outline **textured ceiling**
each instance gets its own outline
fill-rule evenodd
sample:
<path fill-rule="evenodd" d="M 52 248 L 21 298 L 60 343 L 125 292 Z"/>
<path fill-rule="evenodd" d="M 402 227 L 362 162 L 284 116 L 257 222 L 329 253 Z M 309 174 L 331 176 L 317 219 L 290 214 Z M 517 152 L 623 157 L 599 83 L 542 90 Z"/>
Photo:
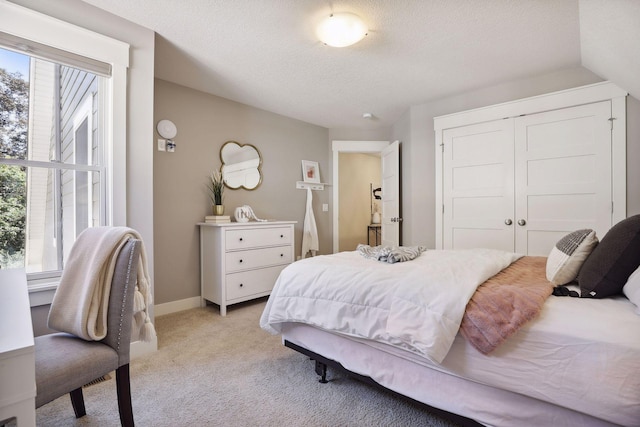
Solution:
<path fill-rule="evenodd" d="M 612 81 L 629 92 L 635 98 L 640 99 L 640 0 L 580 0 L 581 51 L 582 65 L 603 78 Z"/>
<path fill-rule="evenodd" d="M 578 0 L 362 0 L 340 1 L 296 0 L 84 0 L 89 3 L 157 32 L 155 77 L 328 128 L 371 128 L 392 125 L 411 106 L 499 83 L 581 65 L 580 29 Z M 368 36 L 356 45 L 340 49 L 324 46 L 313 34 L 316 23 L 332 11 L 357 13 L 370 27 Z M 364 112 L 373 113 L 373 119 L 362 119 Z"/>

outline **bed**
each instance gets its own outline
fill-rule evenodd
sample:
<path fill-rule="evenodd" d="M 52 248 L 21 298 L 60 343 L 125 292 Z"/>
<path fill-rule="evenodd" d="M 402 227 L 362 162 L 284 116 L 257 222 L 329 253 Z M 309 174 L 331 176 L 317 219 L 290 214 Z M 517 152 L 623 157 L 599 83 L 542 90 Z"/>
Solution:
<path fill-rule="evenodd" d="M 637 305 L 640 294 L 640 268 L 640 220 L 638 216 L 635 241 L 624 245 L 627 257 L 624 290 L 602 299 L 548 296 L 557 284 L 547 281 L 546 269 L 552 257 L 522 257 L 513 253 L 484 249 L 457 251 L 428 250 L 411 261 L 391 264 L 365 258 L 358 250 L 297 261 L 283 270 L 268 301 L 261 319 L 262 329 L 282 335 L 284 344 L 316 360 L 316 372 L 324 377 L 326 365 L 339 367 L 409 398 L 455 415 L 462 424 L 500 426 L 577 426 L 640 425 L 640 312 Z M 499 333 L 489 330 L 484 338 L 477 327 L 484 317 L 469 317 L 470 308 L 481 290 L 500 277 L 507 277 L 500 286 L 512 285 L 520 279 L 523 270 L 525 283 L 514 291 L 516 312 L 522 308 L 518 300 L 540 299 L 538 310 L 519 317 L 518 321 L 503 316 Z M 611 258 L 611 247 L 603 239 L 591 255 L 600 249 Z M 522 294 L 534 285 L 540 289 L 532 294 Z M 587 264 L 583 253 L 579 264 Z"/>

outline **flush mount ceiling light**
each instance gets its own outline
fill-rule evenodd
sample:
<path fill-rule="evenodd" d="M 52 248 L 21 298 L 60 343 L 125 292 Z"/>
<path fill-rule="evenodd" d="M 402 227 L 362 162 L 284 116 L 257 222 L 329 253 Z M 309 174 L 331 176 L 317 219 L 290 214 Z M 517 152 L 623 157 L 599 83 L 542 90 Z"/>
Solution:
<path fill-rule="evenodd" d="M 333 13 L 319 24 L 316 32 L 319 39 L 324 43 L 330 46 L 337 47 L 345 47 L 356 43 L 366 36 L 368 30 L 366 25 L 357 15 L 350 13 Z"/>

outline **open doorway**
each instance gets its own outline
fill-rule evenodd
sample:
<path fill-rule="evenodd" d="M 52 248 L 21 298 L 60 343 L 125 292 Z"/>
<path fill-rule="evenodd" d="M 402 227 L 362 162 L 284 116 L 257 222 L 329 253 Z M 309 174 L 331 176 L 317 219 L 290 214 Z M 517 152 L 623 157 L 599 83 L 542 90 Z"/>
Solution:
<path fill-rule="evenodd" d="M 340 164 L 341 154 L 358 154 L 376 158 L 378 162 L 378 169 L 380 169 L 380 155 L 385 148 L 389 146 L 389 141 L 332 141 L 333 160 L 332 164 L 333 174 L 333 251 L 335 254 L 341 250 L 353 250 L 356 248 L 342 249 L 340 244 L 341 226 L 348 229 L 347 233 L 342 234 L 351 235 L 350 228 L 354 227 L 354 234 L 360 235 L 363 243 L 367 242 L 367 224 L 354 225 L 345 218 L 341 222 L 340 215 L 341 208 L 340 197 L 340 183 L 342 178 L 340 172 Z M 363 181 L 366 193 L 362 193 L 361 202 L 357 202 L 360 212 L 358 216 L 364 217 L 365 221 L 371 222 L 369 191 L 369 184 L 373 183 L 368 176 L 363 178 L 366 182 Z M 357 170 L 351 170 L 346 178 L 359 171 Z M 377 182 L 382 182 L 380 178 Z"/>
<path fill-rule="evenodd" d="M 339 188 L 339 224 L 338 239 L 339 251 L 354 251 L 359 244 L 379 245 L 381 237 L 381 164 L 380 153 L 339 153 L 339 180 L 337 184 Z"/>

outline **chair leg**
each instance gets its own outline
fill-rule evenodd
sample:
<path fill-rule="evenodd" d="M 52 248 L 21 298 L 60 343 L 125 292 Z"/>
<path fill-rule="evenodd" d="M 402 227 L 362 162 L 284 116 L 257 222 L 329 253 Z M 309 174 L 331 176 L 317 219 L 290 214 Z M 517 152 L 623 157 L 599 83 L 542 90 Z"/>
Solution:
<path fill-rule="evenodd" d="M 72 404 L 76 418 L 79 418 L 87 414 L 86 413 L 82 391 L 81 387 L 70 392 L 70 395 Z"/>
<path fill-rule="evenodd" d="M 131 398 L 130 383 L 129 364 L 126 364 L 119 367 L 116 371 L 117 394 L 119 411 L 121 423 L 122 427 L 133 427 L 134 423 Z"/>

